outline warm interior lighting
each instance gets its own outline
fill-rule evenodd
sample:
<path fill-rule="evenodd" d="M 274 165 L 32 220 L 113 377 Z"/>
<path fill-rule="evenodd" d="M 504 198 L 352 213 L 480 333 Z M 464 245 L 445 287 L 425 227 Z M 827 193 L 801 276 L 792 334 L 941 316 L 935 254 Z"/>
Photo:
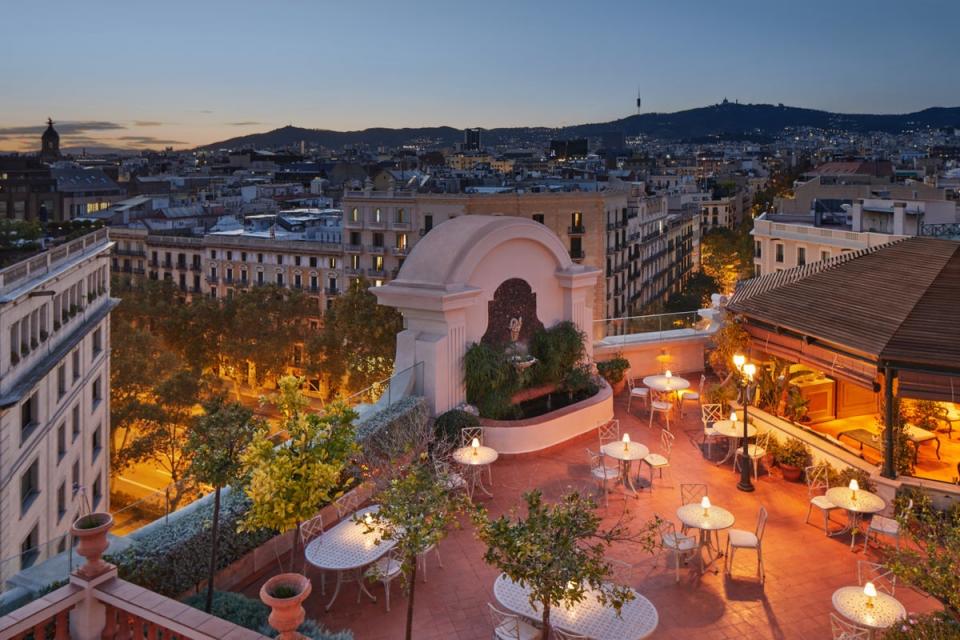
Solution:
<path fill-rule="evenodd" d="M 756 372 L 756 366 L 752 363 L 748 363 L 743 366 L 743 372 L 746 376 L 749 381 L 752 381 Z"/>
<path fill-rule="evenodd" d="M 738 370 L 742 370 L 746 361 L 746 359 L 744 355 L 738 353 L 733 356 L 733 360 L 734 364 Z"/>
<path fill-rule="evenodd" d="M 863 591 L 867 599 L 867 607 L 874 607 L 874 600 L 877 596 L 877 591 L 874 584 L 869 581 L 865 583 Z"/>
<path fill-rule="evenodd" d="M 672 378 L 672 373 L 668 368 L 665 373 L 665 377 L 669 379 Z"/>
<path fill-rule="evenodd" d="M 711 504 L 708 496 L 704 495 L 701 501 L 701 506 L 703 509 L 703 513 L 704 517 L 708 516 L 709 509 L 711 508 Z"/>

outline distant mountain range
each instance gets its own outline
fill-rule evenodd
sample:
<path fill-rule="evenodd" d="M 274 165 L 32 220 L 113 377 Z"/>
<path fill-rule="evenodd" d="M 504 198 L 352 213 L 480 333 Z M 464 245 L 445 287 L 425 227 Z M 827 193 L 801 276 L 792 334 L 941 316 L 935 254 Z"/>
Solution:
<path fill-rule="evenodd" d="M 483 130 L 483 144 L 506 144 L 532 138 L 565 137 L 598 137 L 608 132 L 621 132 L 627 136 L 645 135 L 666 140 L 766 140 L 789 127 L 812 127 L 860 132 L 876 131 L 894 133 L 929 127 L 960 127 L 960 107 L 936 107 L 909 114 L 846 114 L 778 105 L 725 103 L 670 113 L 651 113 L 634 115 L 609 122 L 568 126 L 561 129 L 545 127 L 508 127 Z M 356 131 L 338 131 L 287 126 L 267 132 L 237 137 L 203 146 L 199 149 L 228 149 L 293 147 L 304 141 L 309 145 L 320 145 L 331 148 L 340 148 L 346 145 L 386 146 L 392 147 L 423 141 L 447 146 L 463 140 L 463 130 L 451 127 L 389 128 L 373 128 Z"/>

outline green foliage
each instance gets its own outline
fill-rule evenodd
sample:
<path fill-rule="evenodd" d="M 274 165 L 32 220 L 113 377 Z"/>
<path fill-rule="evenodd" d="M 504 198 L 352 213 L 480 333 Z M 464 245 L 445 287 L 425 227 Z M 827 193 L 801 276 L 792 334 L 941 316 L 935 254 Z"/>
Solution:
<path fill-rule="evenodd" d="M 808 445 L 800 440 L 795 438 L 788 438 L 777 446 L 778 449 L 775 460 L 779 465 L 800 468 L 807 466 L 810 458 L 810 449 Z"/>
<path fill-rule="evenodd" d="M 302 381 L 294 376 L 284 376 L 280 381 L 281 410 L 287 417 L 283 425 L 289 437 L 282 445 L 276 446 L 267 429 L 260 429 L 242 457 L 248 481 L 245 491 L 252 501 L 251 508 L 240 524 L 241 531 L 249 531 L 267 528 L 284 532 L 298 527 L 300 523 L 315 515 L 320 508 L 335 498 L 342 485 L 342 475 L 348 459 L 355 452 L 353 423 L 356 413 L 342 405 L 330 409 L 322 416 L 308 415 L 299 410 L 290 410 L 291 404 L 299 404 L 299 388 Z"/>
<path fill-rule="evenodd" d="M 712 229 L 701 237 L 700 245 L 701 259 L 701 269 L 704 274 L 714 280 L 719 286 L 718 292 L 727 294 L 732 293 L 737 282 L 753 276 L 753 240 L 750 234 L 753 222 L 748 219 L 734 230 L 723 228 Z"/>
<path fill-rule="evenodd" d="M 357 424 L 355 437 L 371 466 L 389 465 L 391 461 L 419 446 L 427 439 L 428 433 L 427 427 L 430 412 L 425 398 L 417 396 L 408 396 L 364 419 Z"/>
<path fill-rule="evenodd" d="M 106 559 L 118 566 L 120 577 L 168 597 L 176 597 L 206 580 L 212 542 L 211 529 L 213 504 L 208 502 L 185 514 L 180 514 L 168 524 L 160 526 L 138 538 L 133 545 L 116 554 L 112 554 Z M 250 502 L 242 492 L 235 491 L 223 496 L 220 519 L 218 569 L 224 568 L 276 535 L 276 531 L 264 528 L 239 532 L 236 525 L 250 507 Z"/>
<path fill-rule="evenodd" d="M 955 620 L 960 620 L 960 508 L 955 507 L 947 511 L 940 511 L 934 508 L 932 501 L 928 494 L 913 490 L 909 495 L 914 501 L 913 508 L 909 510 L 901 509 L 898 514 L 901 535 L 906 537 L 906 541 L 901 541 L 900 548 L 884 547 L 885 563 L 899 579 L 916 589 L 937 598 Z"/>
<path fill-rule="evenodd" d="M 784 416 L 790 420 L 796 422 L 800 422 L 807 417 L 807 413 L 809 404 L 809 400 L 803 397 L 799 389 L 794 386 L 789 386 L 788 389 L 786 402 L 784 412 Z"/>
<path fill-rule="evenodd" d="M 844 487 L 849 485 L 851 480 L 857 480 L 858 485 L 861 489 L 873 492 L 876 488 L 875 484 L 870 478 L 870 474 L 862 469 L 853 467 L 844 467 L 840 472 L 831 466 L 828 470 L 830 485 Z"/>
<path fill-rule="evenodd" d="M 721 285 L 716 278 L 701 270 L 693 273 L 684 285 L 680 292 L 671 293 L 663 307 L 663 312 L 670 313 L 693 311 L 708 307 L 711 302 L 711 295 L 722 291 Z"/>
<path fill-rule="evenodd" d="M 494 419 L 511 417 L 511 398 L 519 389 L 519 385 L 514 367 L 510 362 L 505 350 L 482 343 L 473 343 L 467 350 L 464 356 L 464 380 L 468 402 L 476 406 L 482 415 Z M 539 362 L 534 368 L 541 367 Z"/>
<path fill-rule="evenodd" d="M 907 436 L 905 429 L 908 422 L 908 415 L 900 398 L 894 396 L 894 423 L 891 427 L 893 431 L 894 447 L 893 455 L 894 459 L 894 469 L 898 475 L 912 474 L 914 464 L 913 445 Z M 881 431 L 880 441 L 885 444 L 887 435 L 885 396 L 881 395 L 880 410 L 878 422 Z"/>
<path fill-rule="evenodd" d="M 737 399 L 738 395 L 737 390 L 732 383 L 722 384 L 724 383 L 716 383 L 708 386 L 705 391 L 706 402 L 710 404 L 721 404 L 724 410 L 729 406 L 731 402 Z"/>
<path fill-rule="evenodd" d="M 338 632 L 332 632 L 328 630 L 319 623 L 313 620 L 308 619 L 296 630 L 308 640 L 355 640 L 352 632 L 348 630 L 342 630 Z M 260 630 L 261 634 L 272 638 L 278 636 L 277 632 L 265 624 Z"/>
<path fill-rule="evenodd" d="M 620 382 L 623 380 L 626 372 L 630 367 L 629 361 L 618 354 L 617 356 L 611 359 L 596 362 L 598 372 L 611 386 Z"/>
<path fill-rule="evenodd" d="M 327 377 L 331 394 L 345 394 L 358 392 L 392 375 L 397 335 L 402 329 L 402 317 L 395 308 L 379 305 L 375 296 L 369 291 L 370 283 L 362 278 L 352 284 L 349 289 L 336 299 L 330 309 L 325 312 L 322 330 L 308 340 L 306 347 L 308 371 L 322 374 Z"/>
<path fill-rule="evenodd" d="M 568 370 L 561 384 L 562 389 L 572 395 L 583 395 L 592 396 L 598 392 L 599 387 L 589 365 L 585 364 L 580 364 Z"/>
<path fill-rule="evenodd" d="M 239 593 L 220 591 L 214 591 L 212 615 L 257 632 L 266 622 L 270 612 L 270 608 L 258 599 L 250 598 Z M 203 594 L 196 594 L 187 598 L 184 603 L 194 608 L 204 610 L 205 598 Z"/>
<path fill-rule="evenodd" d="M 929 431 L 934 432 L 943 427 L 943 425 L 948 423 L 948 411 L 944 405 L 938 402 L 929 400 L 915 400 L 910 403 L 909 417 L 911 424 Z"/>
<path fill-rule="evenodd" d="M 566 377 L 569 371 L 585 358 L 585 336 L 572 321 L 562 321 L 550 328 L 536 331 L 530 340 L 530 353 L 538 360 L 532 375 L 534 383 L 551 383 L 560 384 Z"/>
<path fill-rule="evenodd" d="M 556 504 L 545 504 L 538 489 L 523 495 L 527 513 L 521 515 L 514 510 L 491 521 L 482 505 L 473 515 L 478 537 L 487 547 L 483 558 L 515 581 L 524 583 L 531 592 L 531 602 L 541 605 L 544 637 L 550 637 L 550 608 L 581 602 L 588 587 L 599 591 L 601 602 L 618 610 L 633 597 L 631 590 L 606 582 L 612 569 L 607 559 L 608 549 L 616 541 L 631 540 L 640 550 L 651 552 L 656 548 L 658 520 L 647 521 L 637 535 L 630 534 L 621 522 L 608 530 L 600 529 L 601 519 L 595 512 L 594 501 L 575 492 L 563 495 Z"/>
<path fill-rule="evenodd" d="M 203 404 L 204 414 L 197 419 L 187 437 L 185 447 L 190 453 L 191 463 L 189 473 L 199 482 L 216 487 L 223 487 L 240 481 L 242 474 L 241 455 L 254 438 L 255 434 L 266 427 L 262 419 L 254 418 L 252 411 L 237 403 L 229 403 L 221 396 L 217 396 Z"/>
<path fill-rule="evenodd" d="M 713 336 L 713 347 L 708 355 L 708 362 L 712 370 L 726 382 L 735 371 L 732 360 L 734 355 L 738 353 L 746 354 L 749 347 L 750 338 L 738 320 L 728 315 L 719 330 Z"/>
<path fill-rule="evenodd" d="M 394 550 L 401 562 L 404 579 L 409 598 L 406 625 L 406 639 L 411 640 L 413 608 L 416 582 L 417 556 L 439 542 L 446 534 L 449 528 L 457 523 L 457 514 L 464 510 L 467 504 L 464 493 L 449 490 L 444 478 L 438 476 L 426 453 L 422 453 L 414 463 L 393 478 L 377 496 L 380 507 L 378 511 L 371 513 L 372 521 L 368 526 L 363 519 L 357 517 L 357 521 L 364 524 L 366 534 L 375 537 L 375 543 L 387 540 L 394 541 Z"/>
<path fill-rule="evenodd" d="M 942 612 L 935 612 L 921 615 L 910 614 L 905 621 L 895 624 L 884 631 L 878 636 L 879 640 L 955 640 L 960 639 L 960 621 Z"/>
<path fill-rule="evenodd" d="M 434 424 L 434 430 L 437 439 L 451 445 L 456 445 L 459 443 L 460 431 L 464 428 L 474 427 L 479 426 L 480 422 L 479 418 L 471 413 L 458 409 L 452 409 L 437 417 Z"/>

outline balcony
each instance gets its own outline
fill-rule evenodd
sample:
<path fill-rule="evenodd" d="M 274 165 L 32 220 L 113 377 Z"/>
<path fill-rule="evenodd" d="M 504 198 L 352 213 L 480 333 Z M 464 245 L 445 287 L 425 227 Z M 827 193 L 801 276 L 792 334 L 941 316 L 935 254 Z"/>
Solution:
<path fill-rule="evenodd" d="M 585 251 L 581 249 L 577 250 L 571 249 L 569 252 L 570 258 L 575 261 L 580 261 L 584 260 L 586 256 Z"/>
<path fill-rule="evenodd" d="M 410 247 L 395 247 L 391 249 L 391 255 L 398 257 L 404 257 L 408 255 L 410 251 Z"/>
<path fill-rule="evenodd" d="M 366 228 L 371 229 L 386 229 L 386 221 L 382 219 L 378 221 L 376 220 L 370 220 L 366 222 Z"/>
<path fill-rule="evenodd" d="M 202 270 L 202 266 L 201 263 L 192 263 L 190 266 L 190 270 L 198 272 Z"/>
<path fill-rule="evenodd" d="M 212 275 L 207 275 L 206 277 L 206 281 L 210 284 L 218 284 L 219 280 L 220 279 L 216 276 Z"/>
<path fill-rule="evenodd" d="M 341 294 L 341 290 L 338 288 L 332 288 L 328 287 L 324 289 L 324 291 L 325 295 L 330 296 L 337 296 Z"/>
<path fill-rule="evenodd" d="M 585 226 L 582 224 L 576 225 L 569 226 L 567 231 L 568 235 L 583 235 L 586 233 Z"/>
<path fill-rule="evenodd" d="M 344 267 L 344 274 L 352 276 L 360 276 L 364 274 L 364 269 L 357 267 Z"/>
<path fill-rule="evenodd" d="M 367 245 L 367 252 L 374 255 L 384 255 L 387 248 L 383 245 Z"/>
<path fill-rule="evenodd" d="M 398 231 L 409 231 L 411 227 L 410 222 L 406 221 L 395 221 L 390 223 L 390 229 Z"/>
<path fill-rule="evenodd" d="M 115 248 L 114 253 L 119 256 L 144 257 L 146 254 L 143 249 L 133 248 L 123 249 Z"/>
<path fill-rule="evenodd" d="M 368 277 L 382 279 L 387 277 L 387 272 L 385 269 L 381 269 L 369 268 L 366 272 Z"/>
<path fill-rule="evenodd" d="M 346 229 L 363 229 L 363 222 L 362 218 L 357 220 L 353 220 L 348 218 L 344 218 L 343 223 L 343 227 Z"/>
<path fill-rule="evenodd" d="M 344 244 L 343 248 L 346 253 L 356 253 L 358 254 L 363 253 L 363 245 L 357 244 Z"/>

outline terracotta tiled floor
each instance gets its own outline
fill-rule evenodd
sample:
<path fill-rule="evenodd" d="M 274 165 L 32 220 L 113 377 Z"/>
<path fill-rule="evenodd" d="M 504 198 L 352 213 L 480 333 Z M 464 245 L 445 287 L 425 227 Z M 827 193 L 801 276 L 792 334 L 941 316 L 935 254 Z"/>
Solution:
<path fill-rule="evenodd" d="M 612 521 L 625 508 L 639 522 L 657 513 L 676 521 L 680 482 L 707 482 L 712 502 L 731 510 L 737 518 L 735 527 L 753 530 L 759 505 L 766 505 L 770 515 L 764 542 L 766 582 L 762 587 L 755 578 L 755 555 L 745 551 L 736 557 L 732 579 L 719 575 L 708 573 L 698 579 L 684 568 L 680 584 L 674 583 L 674 573 L 660 565 L 647 574 L 650 556 L 626 546 L 615 548 L 610 555 L 639 565 L 630 584 L 655 604 L 661 618 L 653 639 L 793 638 L 830 638 L 831 593 L 840 586 L 857 584 L 856 563 L 865 556 L 860 549 L 851 553 L 848 536 L 825 538 L 815 511 L 809 525 L 802 522 L 808 506 L 805 486 L 784 481 L 778 476 L 761 475 L 755 493 L 742 493 L 735 488 L 737 478 L 730 466 L 718 467 L 704 460 L 690 437 L 699 438 L 700 421 L 692 409 L 675 430 L 677 437 L 670 474 L 636 499 L 613 493 L 607 515 Z M 482 561 L 482 548 L 468 522 L 453 532 L 440 545 L 444 568 L 438 568 L 434 555 L 429 558 L 428 582 L 417 584 L 414 629 L 416 639 L 489 639 L 492 631 L 485 612 L 487 602 L 493 602 L 492 586 L 498 572 Z M 492 514 L 500 514 L 516 504 L 522 491 L 539 486 L 550 499 L 571 485 L 595 492 L 596 485 L 590 481 L 584 448 L 595 445 L 593 438 L 574 441 L 558 450 L 543 455 L 499 460 L 494 466 L 494 498 L 485 500 Z M 376 604 L 365 598 L 356 605 L 357 586 L 347 583 L 330 613 L 323 611 L 325 600 L 319 593 L 319 577 L 313 573 L 315 590 L 308 603 L 308 615 L 334 629 L 351 628 L 358 640 L 402 639 L 407 601 L 396 581 L 393 586 L 391 613 L 385 612 L 380 584 L 371 590 L 379 596 Z M 659 429 L 648 430 L 645 413 L 642 420 L 626 413 L 625 402 L 618 399 L 616 409 L 623 430 L 651 447 L 658 443 Z M 896 593 L 909 611 L 925 611 L 938 607 L 934 601 L 902 587 Z M 259 583 L 246 590 L 255 597 Z"/>

